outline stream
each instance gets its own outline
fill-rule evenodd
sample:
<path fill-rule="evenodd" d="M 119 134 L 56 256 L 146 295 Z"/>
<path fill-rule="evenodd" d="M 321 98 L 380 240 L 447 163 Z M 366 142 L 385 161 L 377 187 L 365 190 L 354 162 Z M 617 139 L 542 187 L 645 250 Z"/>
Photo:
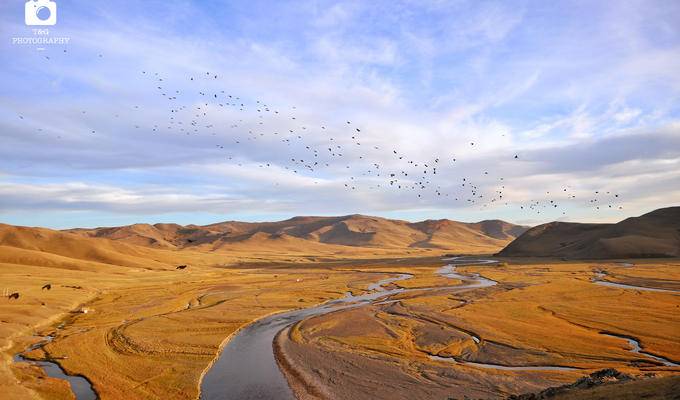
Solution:
<path fill-rule="evenodd" d="M 16 354 L 13 358 L 13 362 L 26 362 L 37 365 L 43 369 L 46 374 L 50 377 L 64 380 L 68 382 L 73 393 L 78 400 L 95 400 L 99 398 L 93 389 L 90 382 L 82 376 L 76 375 L 68 375 L 57 362 L 45 360 L 38 361 L 25 358 L 22 354 L 39 348 L 51 342 L 54 338 L 53 336 L 46 336 L 43 340 L 29 347 L 21 353 Z"/>
<path fill-rule="evenodd" d="M 274 357 L 273 340 L 279 332 L 297 322 L 310 317 L 341 310 L 373 304 L 385 304 L 395 301 L 388 298 L 393 295 L 404 292 L 443 290 L 462 290 L 483 288 L 494 286 L 497 282 L 475 273 L 463 274 L 456 272 L 456 266 L 494 264 L 496 260 L 482 259 L 464 259 L 460 257 L 443 259 L 450 263 L 435 271 L 439 276 L 463 281 L 460 285 L 425 288 L 386 288 L 392 283 L 413 278 L 412 274 L 400 274 L 370 284 L 366 293 L 354 296 L 348 293 L 345 297 L 329 301 L 317 306 L 274 314 L 251 323 L 236 333 L 222 350 L 215 362 L 206 372 L 200 384 L 201 400 L 230 399 L 283 399 L 296 400 Z M 22 354 L 43 346 L 52 340 L 53 336 L 47 336 L 40 342 L 15 355 L 14 362 L 28 362 L 40 366 L 49 377 L 67 380 L 77 400 L 94 400 L 98 398 L 89 381 L 82 376 L 67 374 L 56 361 L 44 360 L 36 361 L 25 358 Z M 430 359 L 463 365 L 491 369 L 523 371 L 534 371 L 538 370 L 555 371 L 573 370 L 577 368 L 558 366 L 511 366 L 473 362 L 432 355 Z M 631 337 L 605 332 L 600 334 L 626 340 L 632 348 L 631 352 L 653 360 L 667 366 L 676 367 L 680 365 L 668 359 L 643 351 L 638 340 Z M 603 280 L 605 274 L 598 273 L 593 283 L 608 286 L 629 289 L 677 293 L 677 291 L 626 285 Z M 480 343 L 480 338 L 471 336 L 476 343 Z"/>
<path fill-rule="evenodd" d="M 654 292 L 671 293 L 680 293 L 680 291 L 669 289 L 654 288 L 648 287 L 631 285 L 627 284 L 618 283 L 610 281 L 603 279 L 608 275 L 602 272 L 598 272 L 592 282 L 598 285 L 616 288 L 623 289 L 637 290 Z"/>
<path fill-rule="evenodd" d="M 201 400 L 232 399 L 295 399 L 294 395 L 276 362 L 273 350 L 273 342 L 276 335 L 282 330 L 306 318 L 331 312 L 381 302 L 391 295 L 404 292 L 450 289 L 460 290 L 494 286 L 496 282 L 476 274 L 467 276 L 455 272 L 455 265 L 475 265 L 496 263 L 494 260 L 465 260 L 457 258 L 445 259 L 451 263 L 436 271 L 439 275 L 449 278 L 463 280 L 465 284 L 442 287 L 404 289 L 400 288 L 386 289 L 384 285 L 412 278 L 411 274 L 401 274 L 396 277 L 384 279 L 368 286 L 369 292 L 356 296 L 348 296 L 313 307 L 276 314 L 261 319 L 250 324 L 237 333 L 222 350 L 217 359 L 205 375 L 201 383 Z"/>
<path fill-rule="evenodd" d="M 630 289 L 637 290 L 654 292 L 673 293 L 680 293 L 680 291 L 673 290 L 669 289 L 665 289 L 645 287 L 619 283 L 603 280 L 597 280 L 593 282 L 599 285 L 617 288 L 624 289 Z"/>
<path fill-rule="evenodd" d="M 601 335 L 622 339 L 626 340 L 631 347 L 633 347 L 629 351 L 651 359 L 661 363 L 665 366 L 674 367 L 680 367 L 680 364 L 674 362 L 670 360 L 663 357 L 659 356 L 646 352 L 641 349 L 640 342 L 636 339 L 632 337 L 624 335 L 615 334 L 610 332 L 600 332 Z"/>

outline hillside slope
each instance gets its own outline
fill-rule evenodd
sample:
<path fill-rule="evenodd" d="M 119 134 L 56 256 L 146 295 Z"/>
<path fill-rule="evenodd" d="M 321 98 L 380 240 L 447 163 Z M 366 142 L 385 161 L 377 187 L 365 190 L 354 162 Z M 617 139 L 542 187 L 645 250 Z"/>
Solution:
<path fill-rule="evenodd" d="M 202 226 L 192 225 L 183 226 L 172 224 L 138 224 L 120 227 L 70 230 L 69 232 L 88 237 L 105 238 L 141 246 L 169 249 L 183 249 L 190 248 L 201 251 L 240 249 L 249 246 L 264 246 L 274 249 L 281 245 L 287 249 L 293 246 L 309 246 L 310 250 L 324 249 L 324 245 L 392 249 L 434 249 L 479 252 L 492 252 L 498 250 L 528 228 L 497 220 L 491 220 L 474 223 L 465 223 L 448 220 L 429 220 L 413 223 L 406 221 L 359 215 L 349 215 L 336 217 L 296 217 L 283 221 L 254 223 L 231 221 Z"/>
<path fill-rule="evenodd" d="M 138 270 L 174 270 L 177 265 L 189 263 L 194 266 L 219 265 L 232 260 L 236 257 L 227 258 L 222 255 L 201 252 L 190 249 L 181 251 L 150 247 L 134 244 L 135 240 L 113 240 L 103 237 L 91 237 L 65 231 L 59 231 L 45 228 L 16 226 L 0 223 L 0 264 L 27 265 L 87 271 L 105 271 L 112 272 L 121 268 L 130 268 Z"/>
<path fill-rule="evenodd" d="M 680 256 L 680 207 L 670 207 L 656 210 L 638 217 L 632 217 L 615 224 L 596 224 L 553 222 L 537 226 L 528 230 L 499 252 L 498 256 L 544 256 L 580 259 L 675 257 Z"/>

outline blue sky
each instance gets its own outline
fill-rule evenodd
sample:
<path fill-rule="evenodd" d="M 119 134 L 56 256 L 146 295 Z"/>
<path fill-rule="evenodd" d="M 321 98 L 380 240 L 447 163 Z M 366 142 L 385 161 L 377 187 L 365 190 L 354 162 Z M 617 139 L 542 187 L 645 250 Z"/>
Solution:
<path fill-rule="evenodd" d="M 58 1 L 58 24 L 49 28 L 49 37 L 70 37 L 69 45 L 16 45 L 11 38 L 35 36 L 24 22 L 24 1 L 8 1 L 0 3 L 0 222 L 53 227 L 102 226 L 144 222 L 207 223 L 224 220 L 272 220 L 298 215 L 370 214 L 405 219 L 447 218 L 468 221 L 497 218 L 531 225 L 552 220 L 614 221 L 680 202 L 680 3 L 673 1 L 572 2 L 410 1 L 364 2 L 286 1 Z M 424 165 L 437 166 L 437 175 L 420 176 Z M 320 163 L 312 170 L 303 168 L 312 159 Z M 325 149 L 339 145 L 334 157 Z"/>

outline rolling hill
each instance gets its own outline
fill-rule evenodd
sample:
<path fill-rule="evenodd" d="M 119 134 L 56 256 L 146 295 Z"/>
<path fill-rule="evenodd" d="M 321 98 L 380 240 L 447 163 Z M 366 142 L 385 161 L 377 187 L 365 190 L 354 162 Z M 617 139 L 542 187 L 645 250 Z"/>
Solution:
<path fill-rule="evenodd" d="M 680 257 L 680 207 L 669 207 L 656 210 L 638 217 L 632 217 L 614 224 L 552 222 L 529 229 L 499 252 L 498 256 L 549 257 L 559 257 L 575 259 L 640 258 L 669 257 Z"/>
<path fill-rule="evenodd" d="M 284 221 L 255 223 L 231 221 L 202 226 L 194 225 L 181 226 L 174 224 L 138 224 L 118 227 L 87 229 L 72 229 L 67 232 L 91 238 L 103 238 L 141 246 L 169 249 L 193 249 L 199 251 L 214 251 L 236 249 L 251 246 L 308 248 L 313 250 L 330 246 L 344 246 L 389 249 L 435 249 L 481 253 L 497 251 L 528 228 L 497 220 L 489 220 L 476 223 L 465 223 L 448 220 L 428 220 L 414 223 L 406 221 L 359 215 L 349 215 L 336 217 L 295 217 Z"/>

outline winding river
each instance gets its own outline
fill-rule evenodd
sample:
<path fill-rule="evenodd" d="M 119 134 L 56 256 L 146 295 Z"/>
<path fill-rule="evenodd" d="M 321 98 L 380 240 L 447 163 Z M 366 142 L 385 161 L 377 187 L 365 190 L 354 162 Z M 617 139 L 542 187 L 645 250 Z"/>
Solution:
<path fill-rule="evenodd" d="M 392 295 L 404 292 L 450 289 L 460 290 L 494 286 L 497 282 L 476 275 L 466 276 L 455 272 L 455 265 L 474 265 L 495 263 L 495 260 L 473 260 L 453 258 L 445 260 L 452 262 L 436 272 L 442 276 L 465 281 L 460 285 L 444 287 L 406 289 L 400 288 L 386 289 L 385 285 L 414 277 L 409 274 L 401 274 L 396 277 L 384 279 L 368 286 L 369 292 L 356 296 L 349 296 L 314 307 L 286 312 L 269 316 L 254 322 L 242 329 L 227 343 L 218 358 L 205 375 L 201 383 L 201 400 L 230 399 L 295 399 L 286 379 L 280 371 L 273 352 L 273 340 L 280 331 L 305 318 L 354 307 L 380 302 Z"/>
<path fill-rule="evenodd" d="M 654 292 L 671 293 L 680 294 L 680 291 L 669 289 L 654 288 L 648 287 L 640 286 L 618 283 L 606 280 L 607 273 L 602 272 L 598 272 L 592 282 L 599 285 L 604 286 L 622 289 L 627 289 L 645 291 Z"/>
<path fill-rule="evenodd" d="M 678 294 L 680 291 L 668 289 L 653 288 L 640 286 L 631 285 L 627 284 L 617 283 L 605 280 L 597 280 L 593 283 L 600 285 L 605 286 L 622 289 L 630 289 L 635 290 L 655 292 L 670 293 L 674 293 Z"/>
<path fill-rule="evenodd" d="M 386 288 L 392 283 L 412 278 L 411 274 L 402 274 L 384 279 L 369 285 L 366 293 L 355 296 L 348 293 L 345 297 L 327 302 L 317 306 L 270 315 L 248 325 L 233 336 L 222 350 L 214 364 L 207 370 L 201 382 L 201 400 L 228 399 L 295 399 L 293 394 L 275 359 L 273 348 L 274 337 L 282 330 L 306 318 L 355 307 L 394 302 L 388 298 L 397 293 L 407 292 L 441 290 L 462 290 L 483 288 L 493 286 L 498 283 L 477 274 L 461 274 L 456 271 L 456 266 L 494 264 L 495 260 L 454 257 L 443 260 L 450 263 L 435 271 L 440 276 L 463 281 L 460 285 L 425 288 Z M 94 400 L 98 398 L 89 381 L 81 376 L 68 375 L 56 361 L 36 361 L 27 359 L 22 354 L 40 347 L 50 342 L 54 338 L 50 336 L 13 357 L 15 362 L 29 362 L 40 366 L 48 376 L 68 381 L 77 400 Z M 511 366 L 473 362 L 447 357 L 429 356 L 434 360 L 481 368 L 520 371 L 545 370 L 559 371 L 572 370 L 576 368 L 557 366 Z M 630 351 L 667 366 L 676 367 L 680 365 L 668 359 L 643 351 L 637 339 L 607 332 L 600 334 L 626 340 L 632 348 Z M 626 285 L 603 280 L 605 274 L 599 272 L 593 283 L 619 288 L 678 293 L 677 291 Z M 480 344 L 480 339 L 473 335 L 471 339 Z"/>
<path fill-rule="evenodd" d="M 46 374 L 50 377 L 64 380 L 68 382 L 73 393 L 78 400 L 95 400 L 99 398 L 93 389 L 90 382 L 84 377 L 77 375 L 70 375 L 66 373 L 58 363 L 52 361 L 44 360 L 37 361 L 25 358 L 22 354 L 44 346 L 55 338 L 52 336 L 47 336 L 41 341 L 31 346 L 22 352 L 15 355 L 13 359 L 14 362 L 27 362 L 37 365 L 43 369 Z"/>
<path fill-rule="evenodd" d="M 680 367 L 680 364 L 674 362 L 668 359 L 642 350 L 640 343 L 638 340 L 632 337 L 624 335 L 616 334 L 609 332 L 600 332 L 601 335 L 622 339 L 626 340 L 631 347 L 633 347 L 629 351 L 640 355 L 653 360 L 662 364 L 665 366 L 674 367 Z"/>

